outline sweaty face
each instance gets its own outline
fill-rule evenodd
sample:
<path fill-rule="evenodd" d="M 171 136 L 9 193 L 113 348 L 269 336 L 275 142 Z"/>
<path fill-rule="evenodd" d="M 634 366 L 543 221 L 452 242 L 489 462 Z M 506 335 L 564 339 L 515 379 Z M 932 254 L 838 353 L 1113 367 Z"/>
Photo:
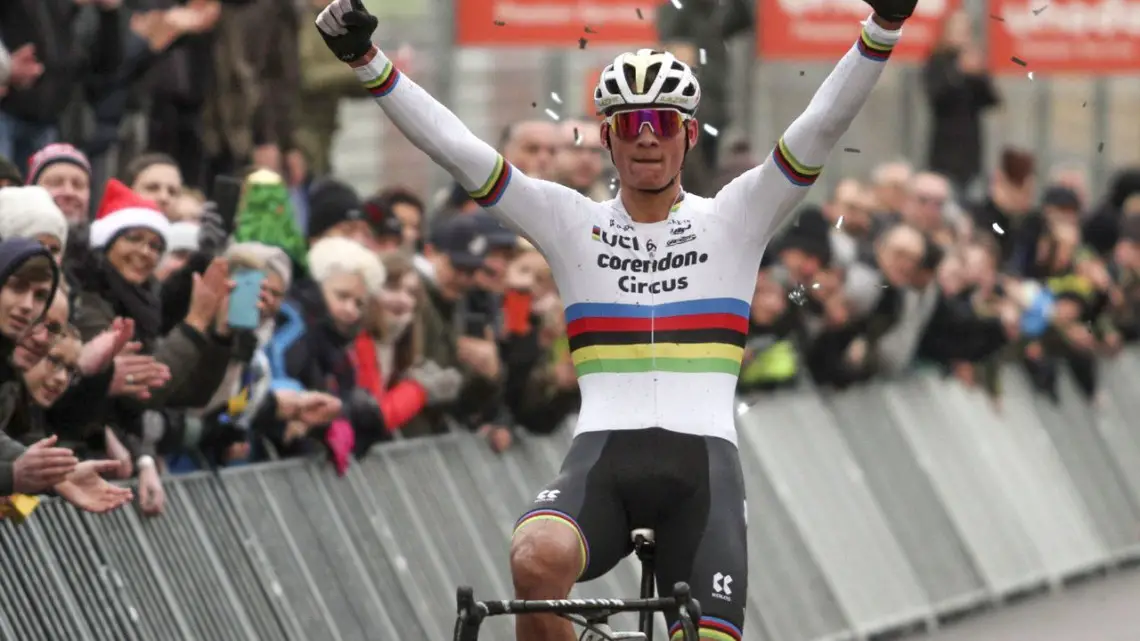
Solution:
<path fill-rule="evenodd" d="M 88 174 L 81 168 L 73 164 L 60 162 L 51 165 L 40 174 L 37 184 L 45 188 L 51 195 L 56 204 L 64 214 L 69 224 L 75 224 L 87 221 L 90 198 L 90 180 Z"/>
<path fill-rule="evenodd" d="M 107 258 L 111 265 L 127 282 L 137 285 L 145 283 L 154 273 L 160 258 L 164 251 L 164 243 L 160 236 L 148 229 L 136 228 L 128 230 L 116 239 L 107 251 Z"/>
<path fill-rule="evenodd" d="M 182 177 L 179 169 L 173 165 L 158 164 L 148 167 L 142 171 L 131 186 L 132 190 L 143 197 L 154 201 L 168 218 L 176 220 L 178 213 L 175 209 L 176 202 L 181 194 L 183 186 Z"/>
<path fill-rule="evenodd" d="M 681 170 L 686 152 L 686 141 L 690 147 L 696 143 L 698 132 L 696 119 L 686 119 L 678 126 L 669 125 L 674 115 L 655 116 L 652 112 L 659 111 L 680 115 L 674 110 L 640 110 L 645 116 L 640 124 L 631 116 L 620 113 L 610 117 L 602 126 L 603 144 L 609 144 L 621 185 L 640 190 L 657 190 L 667 185 L 678 176 Z M 624 124 L 618 119 L 629 118 Z"/>

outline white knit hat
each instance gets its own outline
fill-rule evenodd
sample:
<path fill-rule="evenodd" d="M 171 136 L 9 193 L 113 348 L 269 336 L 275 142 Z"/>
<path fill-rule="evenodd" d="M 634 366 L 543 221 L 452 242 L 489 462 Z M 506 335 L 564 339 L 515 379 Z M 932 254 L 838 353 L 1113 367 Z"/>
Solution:
<path fill-rule="evenodd" d="M 67 241 L 68 227 L 66 219 L 49 193 L 43 187 L 35 186 L 17 187 L 0 188 L 0 239 L 21 238 L 32 238 L 42 234 L 56 237 L 64 247 Z"/>
<path fill-rule="evenodd" d="M 170 241 L 171 224 L 155 203 L 138 195 L 120 181 L 111 178 L 107 183 L 103 198 L 95 220 L 90 227 L 90 246 L 94 248 L 106 248 L 122 233 L 129 229 L 140 228 L 151 230 L 160 236 L 167 245 Z"/>
<path fill-rule="evenodd" d="M 189 251 L 194 252 L 199 249 L 199 240 L 200 224 L 195 222 L 183 221 L 171 223 L 166 250 L 169 252 L 182 251 Z"/>

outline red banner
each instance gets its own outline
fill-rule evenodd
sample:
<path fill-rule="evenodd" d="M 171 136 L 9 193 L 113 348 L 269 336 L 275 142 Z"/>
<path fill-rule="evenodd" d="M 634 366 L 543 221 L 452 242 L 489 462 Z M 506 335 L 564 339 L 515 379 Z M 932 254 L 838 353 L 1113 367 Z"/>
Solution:
<path fill-rule="evenodd" d="M 990 0 L 989 45 L 990 69 L 995 73 L 1026 73 L 1031 71 L 1098 74 L 1140 71 L 1140 0 L 1055 0 L 1047 4 L 1022 0 Z"/>
<path fill-rule="evenodd" d="M 870 15 L 870 7 L 862 0 L 758 0 L 757 52 L 760 58 L 772 60 L 817 61 L 835 61 L 844 55 L 854 43 L 860 32 L 859 23 Z M 919 61 L 925 59 L 938 38 L 943 17 L 957 8 L 961 0 L 919 0 L 915 14 L 906 23 L 902 40 L 892 54 L 891 60 Z"/>
<path fill-rule="evenodd" d="M 459 0 L 457 10 L 457 45 L 482 47 L 509 46 L 579 47 L 583 38 L 589 43 L 610 44 L 649 45 L 657 40 L 654 19 L 659 0 Z"/>

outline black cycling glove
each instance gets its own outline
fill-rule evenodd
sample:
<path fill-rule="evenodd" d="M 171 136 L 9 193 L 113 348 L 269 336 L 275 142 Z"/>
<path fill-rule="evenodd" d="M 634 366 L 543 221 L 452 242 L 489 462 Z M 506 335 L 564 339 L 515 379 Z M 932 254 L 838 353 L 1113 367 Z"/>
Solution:
<path fill-rule="evenodd" d="M 894 22 L 901 22 L 911 17 L 916 7 L 918 0 L 863 0 L 872 7 L 876 15 L 887 21 Z"/>
<path fill-rule="evenodd" d="M 329 49 L 343 62 L 351 63 L 366 55 L 372 47 L 371 37 L 378 24 L 378 19 L 367 11 L 360 0 L 334 0 L 317 17 L 316 26 Z"/>

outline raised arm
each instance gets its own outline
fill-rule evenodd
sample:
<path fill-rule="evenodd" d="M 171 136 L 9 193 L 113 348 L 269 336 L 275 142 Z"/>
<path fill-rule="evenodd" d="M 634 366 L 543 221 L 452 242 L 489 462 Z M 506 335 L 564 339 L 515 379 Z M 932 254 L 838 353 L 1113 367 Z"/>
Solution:
<path fill-rule="evenodd" d="M 478 204 L 486 208 L 548 251 L 557 245 L 553 242 L 561 232 L 566 205 L 581 197 L 571 190 L 526 176 L 506 162 L 501 155 L 471 132 L 456 115 L 395 67 L 391 61 L 369 41 L 377 19 L 368 14 L 358 0 L 335 0 L 317 18 L 317 25 L 329 46 L 340 59 L 349 63 L 361 81 L 394 124 L 411 142 L 452 175 Z"/>
<path fill-rule="evenodd" d="M 765 161 L 725 186 L 715 197 L 718 215 L 731 218 L 747 233 L 750 243 L 761 249 L 772 237 L 819 176 L 824 162 L 863 106 L 880 76 L 884 65 L 901 34 L 901 30 L 887 30 L 870 18 L 864 22 L 861 35 L 820 87 L 803 113 L 790 125 Z"/>

